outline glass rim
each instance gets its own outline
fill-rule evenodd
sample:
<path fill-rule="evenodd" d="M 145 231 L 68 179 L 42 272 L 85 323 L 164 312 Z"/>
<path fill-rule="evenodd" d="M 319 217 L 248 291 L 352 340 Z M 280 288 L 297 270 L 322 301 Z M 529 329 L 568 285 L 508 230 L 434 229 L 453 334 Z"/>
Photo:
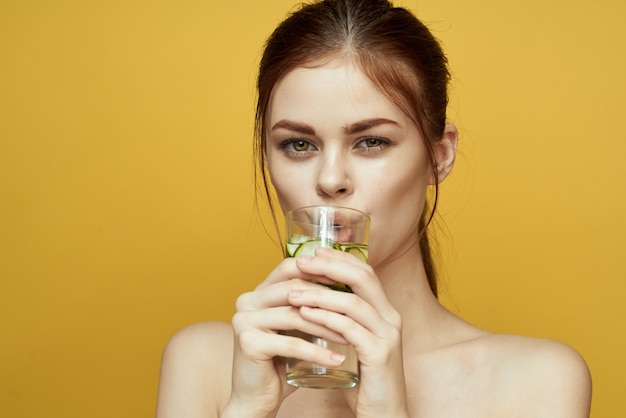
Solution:
<path fill-rule="evenodd" d="M 320 205 L 312 205 L 296 208 L 285 212 L 285 216 L 288 218 L 291 218 L 293 214 L 297 212 L 304 211 L 317 208 L 329 208 L 334 210 L 336 209 L 348 211 L 360 214 L 361 215 L 368 220 L 370 220 L 370 216 L 366 213 L 358 209 L 353 208 L 345 206 L 331 205 L 322 204 Z"/>

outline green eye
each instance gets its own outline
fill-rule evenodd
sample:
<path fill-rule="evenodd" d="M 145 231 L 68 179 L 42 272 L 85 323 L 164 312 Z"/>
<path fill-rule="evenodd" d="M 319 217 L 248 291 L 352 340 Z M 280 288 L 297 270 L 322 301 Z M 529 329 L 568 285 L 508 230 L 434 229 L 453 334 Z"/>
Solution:
<path fill-rule="evenodd" d="M 307 158 L 311 156 L 317 149 L 315 144 L 306 139 L 290 138 L 279 144 L 279 148 L 290 158 Z"/>
<path fill-rule="evenodd" d="M 371 136 L 365 136 L 359 139 L 356 145 L 354 146 L 362 152 L 378 152 L 382 151 L 386 148 L 391 144 L 390 140 L 383 137 Z"/>
<path fill-rule="evenodd" d="M 380 138 L 370 137 L 371 138 L 367 138 L 364 142 L 366 147 L 378 147 L 382 145 L 382 141 Z"/>
<path fill-rule="evenodd" d="M 292 143 L 294 150 L 299 152 L 303 152 L 308 150 L 310 145 L 307 141 L 301 140 L 296 140 L 292 142 Z"/>

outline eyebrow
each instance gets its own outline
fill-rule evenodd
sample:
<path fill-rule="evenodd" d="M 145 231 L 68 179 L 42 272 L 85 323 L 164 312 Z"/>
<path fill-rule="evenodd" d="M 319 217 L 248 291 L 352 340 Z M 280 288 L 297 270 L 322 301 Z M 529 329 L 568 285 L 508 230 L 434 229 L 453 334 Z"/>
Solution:
<path fill-rule="evenodd" d="M 398 126 L 400 125 L 392 120 L 384 118 L 373 118 L 360 121 L 354 123 L 343 127 L 344 133 L 348 135 L 359 133 L 380 125 L 391 124 Z M 288 120 L 281 120 L 272 126 L 272 131 L 279 129 L 285 129 L 303 134 L 311 135 L 315 135 L 315 131 L 314 128 L 306 124 Z"/>
<path fill-rule="evenodd" d="M 398 126 L 400 125 L 392 120 L 384 118 L 375 118 L 361 121 L 354 123 L 343 128 L 344 132 L 347 134 L 353 134 L 362 132 L 377 126 L 387 124 L 392 124 Z"/>
<path fill-rule="evenodd" d="M 310 126 L 305 124 L 287 120 L 281 120 L 273 125 L 271 130 L 273 131 L 279 129 L 284 129 L 296 132 L 303 134 L 311 135 L 315 135 L 315 130 Z"/>

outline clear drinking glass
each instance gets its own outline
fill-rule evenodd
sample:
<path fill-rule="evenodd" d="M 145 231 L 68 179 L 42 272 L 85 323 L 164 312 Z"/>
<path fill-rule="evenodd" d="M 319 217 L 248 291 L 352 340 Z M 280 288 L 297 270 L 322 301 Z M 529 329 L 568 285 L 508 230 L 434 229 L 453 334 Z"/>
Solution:
<path fill-rule="evenodd" d="M 350 253 L 367 262 L 369 231 L 369 217 L 364 213 L 354 209 L 330 206 L 310 206 L 291 211 L 286 214 L 286 230 L 287 234 L 286 257 L 296 257 L 302 255 L 313 255 L 317 246 L 333 248 Z M 294 330 L 286 330 L 285 334 L 302 338 L 310 342 L 330 349 L 345 356 L 345 362 L 336 369 L 293 358 L 286 358 L 286 375 L 289 384 L 299 387 L 329 389 L 352 388 L 358 384 L 359 376 L 359 365 L 355 350 L 352 346 L 333 343 L 318 337 Z M 333 285 L 324 285 L 338 291 L 352 292 L 350 288 L 341 283 Z"/>

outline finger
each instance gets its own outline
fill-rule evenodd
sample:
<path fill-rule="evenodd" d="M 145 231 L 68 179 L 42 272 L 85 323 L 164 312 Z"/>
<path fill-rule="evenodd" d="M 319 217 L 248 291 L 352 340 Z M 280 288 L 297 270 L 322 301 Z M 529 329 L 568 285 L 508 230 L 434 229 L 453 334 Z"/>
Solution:
<path fill-rule="evenodd" d="M 290 291 L 299 289 L 304 290 L 317 288 L 320 286 L 312 281 L 293 278 L 289 280 L 278 283 L 241 294 L 236 300 L 235 305 L 237 311 L 254 311 L 272 307 L 283 306 L 288 305 L 288 301 L 287 296 Z"/>
<path fill-rule="evenodd" d="M 349 254 L 319 247 L 315 257 L 301 257 L 296 260 L 297 266 L 301 272 L 311 275 L 323 276 L 335 281 L 348 285 L 354 293 L 370 304 L 390 322 L 397 325 L 400 319 L 395 310 L 386 297 L 380 297 L 385 294 L 382 286 L 371 267 Z"/>
<path fill-rule="evenodd" d="M 266 278 L 266 279 L 257 286 L 255 290 L 264 289 L 273 285 L 296 278 L 303 280 L 314 282 L 317 282 L 326 280 L 327 283 L 332 283 L 329 280 L 303 272 L 298 268 L 296 258 L 286 258 L 274 268 Z"/>
<path fill-rule="evenodd" d="M 372 347 L 368 343 L 373 338 L 374 334 L 364 326 L 350 317 L 331 311 L 320 308 L 305 306 L 300 307 L 301 316 L 311 322 L 318 323 L 329 329 L 341 332 L 346 340 L 356 347 L 361 346 Z"/>
<path fill-rule="evenodd" d="M 348 331 L 354 330 L 357 325 L 368 332 L 385 339 L 388 330 L 392 325 L 371 305 L 355 294 L 321 288 L 303 291 L 298 290 L 289 292 L 289 301 L 292 305 L 301 307 L 300 313 L 306 319 L 313 320 L 321 325 L 344 335 L 350 342 L 355 344 L 348 336 Z M 311 313 L 307 308 L 319 308 L 318 316 L 313 317 L 305 316 L 305 313 Z"/>
<path fill-rule="evenodd" d="M 305 318 L 313 322 L 318 322 L 326 327 L 342 332 L 343 336 L 354 346 L 358 356 L 364 366 L 373 365 L 382 365 L 386 364 L 390 358 L 389 354 L 396 350 L 401 344 L 401 331 L 387 324 L 383 331 L 379 334 L 372 333 L 361 324 L 349 317 L 338 313 L 322 309 L 304 306 L 300 310 L 301 315 Z"/>
<path fill-rule="evenodd" d="M 296 259 L 296 266 L 302 275 L 312 275 L 323 276 L 335 282 L 343 283 L 356 288 L 368 286 L 383 290 L 382 287 L 371 266 L 355 256 L 338 250 L 320 247 L 316 249 L 316 256 L 300 257 Z"/>
<path fill-rule="evenodd" d="M 275 356 L 297 358 L 303 360 L 330 367 L 337 366 L 343 363 L 345 358 L 341 355 L 321 346 L 308 342 L 301 338 L 292 336 L 262 332 L 257 329 L 247 329 L 237 335 L 236 342 L 238 348 L 245 356 L 253 360 L 265 361 L 277 357 Z"/>
<path fill-rule="evenodd" d="M 284 306 L 260 311 L 239 312 L 234 315 L 232 322 L 236 334 L 247 329 L 254 329 L 269 333 L 276 333 L 287 330 L 295 330 L 319 337 L 329 341 L 341 344 L 348 344 L 347 340 L 339 333 L 328 328 L 318 323 L 308 321 L 301 316 L 298 308 L 290 306 Z"/>

